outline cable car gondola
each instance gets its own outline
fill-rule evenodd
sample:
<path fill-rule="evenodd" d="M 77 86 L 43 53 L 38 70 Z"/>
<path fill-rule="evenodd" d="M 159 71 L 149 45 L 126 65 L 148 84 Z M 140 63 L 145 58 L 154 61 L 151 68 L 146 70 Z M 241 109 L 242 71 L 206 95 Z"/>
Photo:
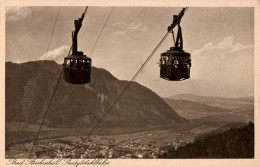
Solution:
<path fill-rule="evenodd" d="M 87 9 L 87 7 L 85 11 L 82 15 L 78 20 L 74 20 L 75 31 L 73 32 L 72 33 L 72 54 L 64 58 L 63 71 L 64 69 L 64 80 L 69 83 L 76 84 L 81 84 L 88 83 L 90 82 L 91 70 L 91 58 L 87 57 L 83 52 L 77 50 L 77 36 L 80 29 L 82 25 L 82 22 L 84 18 Z"/>
<path fill-rule="evenodd" d="M 160 77 L 167 80 L 174 81 L 179 81 L 187 79 L 191 78 L 190 77 L 191 59 L 191 55 L 183 50 L 183 43 L 182 32 L 180 24 L 181 19 L 184 14 L 184 13 L 187 8 L 183 8 L 179 15 L 174 15 L 173 19 L 173 23 L 168 28 L 168 32 L 172 33 L 175 46 L 170 48 L 171 49 L 161 54 L 160 63 Z M 178 25 L 178 29 L 176 41 L 175 42 L 173 28 L 177 25 Z"/>

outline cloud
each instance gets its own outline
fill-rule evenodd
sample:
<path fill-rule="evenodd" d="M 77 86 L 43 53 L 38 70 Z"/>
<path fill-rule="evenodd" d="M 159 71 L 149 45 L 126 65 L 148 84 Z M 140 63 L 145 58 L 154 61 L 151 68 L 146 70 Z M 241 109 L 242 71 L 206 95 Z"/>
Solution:
<path fill-rule="evenodd" d="M 66 55 L 67 57 L 68 52 L 70 48 L 69 46 L 62 46 L 60 47 L 55 49 L 51 51 L 49 51 L 41 56 L 39 59 L 40 60 L 53 60 L 60 64 L 64 63 L 63 62 L 63 59 Z"/>
<path fill-rule="evenodd" d="M 197 50 L 193 51 L 193 54 L 200 54 L 202 52 L 211 50 L 215 49 L 222 50 L 227 50 L 232 53 L 233 52 L 234 52 L 248 48 L 253 48 L 253 45 L 243 45 L 240 43 L 235 43 L 234 45 L 234 38 L 233 36 L 229 36 L 222 39 L 224 40 L 216 44 L 214 44 L 211 42 L 210 42 L 206 44 L 201 48 Z"/>
<path fill-rule="evenodd" d="M 127 33 L 128 32 L 144 31 L 148 29 L 148 28 L 141 23 L 139 22 L 133 22 L 128 24 L 120 21 L 116 23 L 115 22 L 112 26 L 112 30 L 113 28 L 114 33 L 123 35 Z"/>
<path fill-rule="evenodd" d="M 7 21 L 15 21 L 27 18 L 31 16 L 32 12 L 30 8 L 29 7 L 19 6 L 13 6 L 11 7 L 6 7 L 6 15 Z"/>

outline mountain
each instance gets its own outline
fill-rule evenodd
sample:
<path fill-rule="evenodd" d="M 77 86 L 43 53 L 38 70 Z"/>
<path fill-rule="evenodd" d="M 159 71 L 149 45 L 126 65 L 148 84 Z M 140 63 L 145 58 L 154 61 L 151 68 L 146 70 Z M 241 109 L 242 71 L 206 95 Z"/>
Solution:
<path fill-rule="evenodd" d="M 75 85 L 68 83 L 61 79 L 58 86 L 50 107 L 44 124 L 53 127 L 71 128 L 74 127 L 90 127 L 94 126 L 104 113 L 112 104 L 127 84 L 129 81 L 120 81 L 107 71 L 103 69 L 92 67 L 91 83 L 80 85 Z M 6 70 L 6 87 L 5 91 L 6 111 L 6 121 L 16 121 L 27 122 L 31 124 L 39 124 L 42 120 L 52 93 L 60 73 L 62 66 L 57 64 L 53 61 L 37 61 L 33 62 L 28 62 L 20 64 L 6 62 L 5 66 Z M 122 99 L 103 122 L 102 126 L 108 128 L 112 127 L 125 128 L 150 128 L 162 126 L 169 126 L 181 123 L 189 122 L 180 116 L 162 99 L 155 93 L 149 89 L 135 82 L 134 82 Z"/>
<path fill-rule="evenodd" d="M 215 97 L 200 96 L 185 94 L 180 94 L 182 95 L 171 96 L 173 97 L 164 98 L 165 102 L 169 105 L 180 115 L 188 119 L 202 123 L 219 123 L 228 122 L 226 123 L 235 122 L 248 122 L 254 120 L 254 97 L 231 98 Z"/>

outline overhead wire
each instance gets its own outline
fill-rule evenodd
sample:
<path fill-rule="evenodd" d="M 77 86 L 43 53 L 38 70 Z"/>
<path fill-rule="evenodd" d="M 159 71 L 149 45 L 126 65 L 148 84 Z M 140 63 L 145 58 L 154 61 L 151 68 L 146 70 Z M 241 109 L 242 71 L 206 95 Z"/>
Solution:
<path fill-rule="evenodd" d="M 89 55 L 89 57 L 90 57 L 96 46 L 98 41 L 99 41 L 99 39 L 108 21 L 114 9 L 114 5 L 108 16 L 105 22 L 105 23 L 102 28 L 95 43 L 94 46 L 91 51 Z"/>
<path fill-rule="evenodd" d="M 102 116 L 101 118 L 90 132 L 89 132 L 88 137 L 89 139 L 90 135 L 92 135 L 95 130 L 96 129 L 97 129 L 101 122 L 106 116 L 107 115 L 110 113 L 117 104 L 121 98 L 122 98 L 125 93 L 129 88 L 133 82 L 138 76 L 143 69 L 151 58 L 152 58 L 153 55 L 157 50 L 166 38 L 171 31 L 168 31 L 164 36 L 162 39 L 152 52 L 148 57 L 141 67 L 139 69 L 128 83 L 126 87 L 123 90 L 118 97 L 114 102 Z M 186 7 L 184 11 L 184 13 L 187 11 L 188 7 Z M 174 35 L 173 33 L 173 37 L 174 39 Z"/>
<path fill-rule="evenodd" d="M 58 80 L 56 83 L 55 87 L 49 102 L 43 118 L 38 131 L 35 139 L 33 143 L 33 145 L 30 152 L 29 157 L 30 158 L 34 147 L 36 143 L 36 141 L 37 141 L 41 130 L 44 123 L 46 117 L 49 110 L 49 108 L 51 104 L 52 100 L 54 96 L 59 83 L 63 72 L 63 70 L 61 70 Z"/>
<path fill-rule="evenodd" d="M 43 71 L 45 67 L 45 62 L 50 46 L 52 39 L 52 38 L 56 24 L 58 16 L 60 11 L 60 7 L 58 7 L 58 9 L 54 23 L 51 33 L 49 42 L 48 43 L 46 51 L 46 54 L 43 61 L 42 67 Z M 42 77 L 39 77 L 37 81 L 37 82 L 36 86 L 37 84 L 36 90 L 32 99 L 30 103 L 32 103 L 35 98 L 39 88 L 40 78 Z M 29 114 L 29 116 L 26 120 L 26 122 L 27 124 L 30 117 L 32 108 L 32 105 L 30 105 Z M 39 75 L 41 74 L 40 72 Z"/>
<path fill-rule="evenodd" d="M 45 56 L 45 60 L 46 59 L 49 49 L 52 39 L 54 31 L 57 21 L 60 10 L 60 6 L 59 5 L 55 20 L 51 33 L 50 39 L 48 44 L 47 51 Z M 44 116 L 44 119 L 43 119 L 38 131 L 36 137 L 34 141 L 31 149 L 29 154 L 29 158 L 31 157 L 31 153 L 32 153 L 34 147 L 39 135 L 41 129 L 44 122 L 44 120 L 46 116 L 47 111 L 49 107 L 49 104 L 48 106 Z M 34 97 L 36 96 L 39 85 L 39 82 L 40 78 L 38 81 L 36 92 Z M 45 65 L 45 63 L 43 60 L 44 65 L 43 63 L 43 69 Z M 30 111 L 29 115 L 30 117 L 31 109 Z M 31 104 L 31 108 L 32 110 L 32 106 Z M 59 78 L 60 80 L 60 77 Z M 52 100 L 52 97 L 51 98 Z"/>
<path fill-rule="evenodd" d="M 152 57 L 156 51 L 166 38 L 168 36 L 169 32 L 167 32 L 159 43 L 148 57 L 141 67 L 139 69 L 128 83 L 126 86 L 115 101 L 114 102 L 102 116 L 100 119 L 91 131 L 89 132 L 88 137 L 88 139 L 98 127 L 103 119 L 110 113 L 117 104 L 122 97 L 132 84 L 133 82 L 137 77 L 146 65 L 148 62 Z"/>
<path fill-rule="evenodd" d="M 100 119 L 91 131 L 89 132 L 88 137 L 88 139 L 98 127 L 103 119 L 110 113 L 117 104 L 122 97 L 132 84 L 134 80 L 135 80 L 146 65 L 163 42 L 171 31 L 171 30 L 167 32 L 159 43 L 148 57 L 141 67 L 139 69 L 128 83 L 126 87 L 123 90 L 118 97 L 114 102 L 102 116 Z M 184 13 L 187 11 L 188 7 L 186 7 L 184 11 Z M 174 35 L 173 33 L 173 37 L 174 39 Z"/>

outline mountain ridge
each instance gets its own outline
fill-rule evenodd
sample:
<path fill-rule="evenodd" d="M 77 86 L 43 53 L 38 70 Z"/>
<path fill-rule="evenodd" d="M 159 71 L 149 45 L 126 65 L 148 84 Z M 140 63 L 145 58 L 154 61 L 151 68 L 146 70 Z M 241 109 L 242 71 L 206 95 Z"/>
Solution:
<path fill-rule="evenodd" d="M 120 81 L 109 72 L 104 69 L 92 67 L 91 83 L 82 85 L 74 85 L 67 83 L 62 79 L 59 84 L 55 94 L 47 116 L 45 121 L 46 125 L 54 127 L 86 127 L 93 126 L 116 99 L 129 81 Z M 5 62 L 6 68 L 6 121 L 28 121 L 28 123 L 40 123 L 42 119 L 51 95 L 53 91 L 62 66 L 53 61 L 33 61 L 20 64 L 9 62 Z M 170 124 L 183 123 L 188 122 L 188 120 L 180 116 L 154 92 L 138 83 L 134 82 L 121 100 L 110 114 L 108 118 L 104 121 L 108 127 L 111 124 L 125 128 L 135 128 L 136 126 L 153 127 Z"/>

